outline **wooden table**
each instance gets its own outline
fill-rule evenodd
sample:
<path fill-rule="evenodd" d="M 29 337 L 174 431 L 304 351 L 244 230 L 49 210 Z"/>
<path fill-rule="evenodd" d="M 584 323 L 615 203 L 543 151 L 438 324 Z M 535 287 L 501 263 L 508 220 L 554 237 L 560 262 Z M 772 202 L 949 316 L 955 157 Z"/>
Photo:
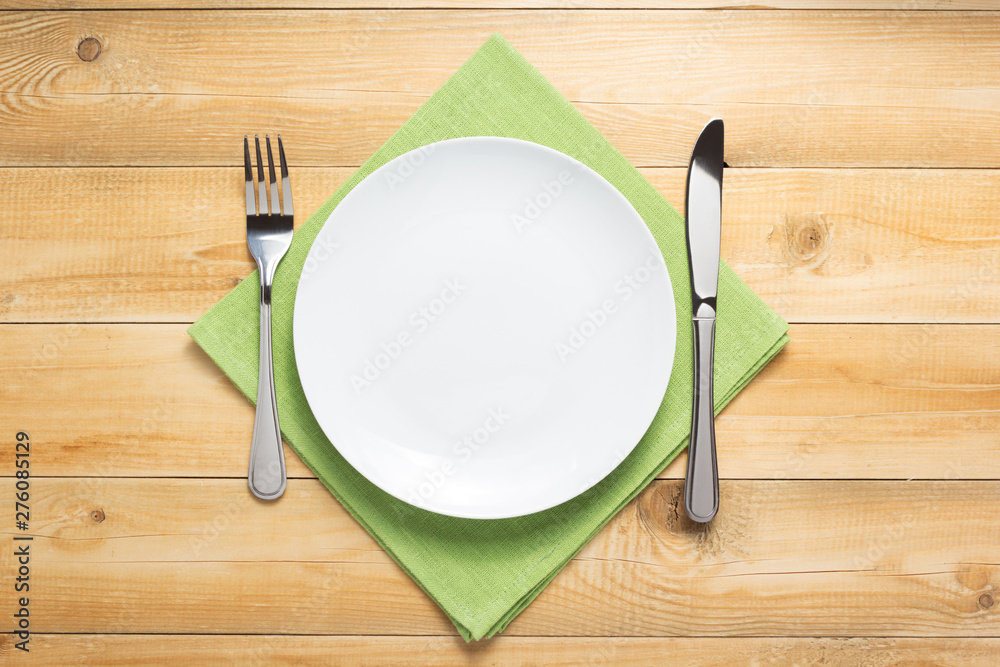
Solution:
<path fill-rule="evenodd" d="M 72 0 L 3 0 L 0 28 L 0 432 L 5 442 L 0 471 L 0 630 L 15 629 L 17 545 L 30 544 L 30 654 L 17 651 L 13 634 L 0 636 L 3 661 L 63 664 L 79 659 L 131 665 L 156 662 L 463 663 L 900 663 L 996 664 L 1000 657 L 1000 10 L 995 0 L 776 0 L 777 9 L 708 10 L 713 0 L 388 0 L 367 11 L 360 0 L 104 0 L 95 4 Z M 495 31 L 502 33 L 673 202 L 682 206 L 685 166 L 698 128 L 713 114 L 727 120 L 727 154 L 723 254 L 739 275 L 791 324 L 791 343 L 717 420 L 723 511 L 705 530 L 687 522 L 680 504 L 683 456 L 608 525 L 500 637 L 466 646 L 442 613 L 288 451 L 289 490 L 277 504 L 258 503 L 245 489 L 253 409 L 186 335 L 185 327 L 252 271 L 244 236 L 240 140 L 244 133 L 280 131 L 288 144 L 298 212 L 312 211 Z M 30 528 L 15 525 L 17 432 L 30 435 Z"/>

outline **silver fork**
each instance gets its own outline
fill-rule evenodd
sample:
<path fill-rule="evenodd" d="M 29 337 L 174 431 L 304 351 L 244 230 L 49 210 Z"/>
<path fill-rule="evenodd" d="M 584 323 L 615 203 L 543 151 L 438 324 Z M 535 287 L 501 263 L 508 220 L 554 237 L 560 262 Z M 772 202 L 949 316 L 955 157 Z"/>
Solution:
<path fill-rule="evenodd" d="M 281 209 L 279 213 L 279 196 L 269 135 L 265 135 L 270 181 L 270 208 L 268 202 L 259 139 L 255 134 L 258 197 L 255 196 L 253 172 L 247 136 L 244 137 L 247 219 L 247 244 L 259 270 L 260 280 L 260 330 L 259 375 L 256 411 L 253 433 L 248 478 L 249 488 L 254 495 L 265 500 L 272 500 L 282 496 L 286 486 L 286 471 L 276 405 L 271 336 L 271 302 L 273 278 L 278 265 L 290 246 L 293 233 L 292 197 L 286 160 L 280 135 L 278 139 L 282 190 Z M 259 213 L 256 203 L 259 198 Z"/>

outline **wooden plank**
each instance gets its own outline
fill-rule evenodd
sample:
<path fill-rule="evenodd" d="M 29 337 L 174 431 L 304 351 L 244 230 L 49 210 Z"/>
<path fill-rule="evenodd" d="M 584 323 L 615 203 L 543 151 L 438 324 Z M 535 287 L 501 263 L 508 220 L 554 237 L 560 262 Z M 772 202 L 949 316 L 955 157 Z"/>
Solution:
<path fill-rule="evenodd" d="M 500 31 L 638 166 L 681 166 L 687 163 L 694 135 L 708 117 L 721 114 L 727 121 L 727 161 L 734 166 L 789 166 L 996 167 L 1000 162 L 1000 117 L 998 113 L 1000 13 L 931 12 L 400 10 L 378 11 L 203 11 L 194 22 L 185 11 L 5 13 L 0 28 L 0 85 L 5 133 L 0 165 L 237 165 L 236 138 L 245 131 L 281 130 L 301 165 L 360 165 L 493 31 Z M 80 42 L 89 37 L 101 42 L 101 55 L 86 63 L 77 52 Z"/>
<path fill-rule="evenodd" d="M 0 261 L 13 263 L 17 270 L 0 277 L 0 317 L 7 321 L 116 321 L 193 321 L 255 269 L 245 241 L 245 198 L 242 169 L 41 169 L 15 169 L 0 181 L 0 197 L 14 205 L 0 220 Z M 351 169 L 315 169 L 294 167 L 292 173 L 296 208 L 304 214 L 314 211 L 351 174 Z"/>
<path fill-rule="evenodd" d="M 28 431 L 38 446 L 33 458 L 36 475 L 129 476 L 244 476 L 248 464 L 254 409 L 179 325 L 116 326 L 66 325 L 6 326 L 0 353 L 4 358 L 0 398 L 5 408 L 0 415 L 0 421 L 9 432 Z M 288 476 L 313 475 L 286 446 Z"/>
<path fill-rule="evenodd" d="M 1000 629 L 1000 563 L 995 562 L 1000 536 L 1000 482 L 772 481 L 725 481 L 721 488 L 723 510 L 709 528 L 690 523 L 680 508 L 681 481 L 656 481 L 605 528 L 507 630 L 507 635 L 552 636 L 919 636 L 996 637 Z M 314 480 L 301 480 L 277 503 L 262 503 L 249 495 L 242 480 L 36 478 L 32 483 L 32 627 L 37 633 L 109 633 L 454 634 L 441 611 Z M 13 596 L 4 596 L 0 606 L 0 629 L 11 630 Z M 5 549 L 0 557 L 4 578 L 11 581 L 14 559 Z M 2 532 L 13 530 L 12 502 L 2 507 Z M 0 480 L 3 496 L 13 495 L 13 479 Z"/>
<path fill-rule="evenodd" d="M 859 326 L 805 325 L 791 327 L 791 342 L 716 419 L 720 475 L 737 478 L 881 478 L 1000 479 L 1000 453 L 995 444 L 1000 427 L 1000 332 L 996 326 Z M 684 479 L 686 456 L 675 459 L 662 476 Z"/>
<path fill-rule="evenodd" d="M 1000 230 L 994 220 L 1000 205 L 1000 170 L 975 170 L 731 169 L 726 172 L 723 255 L 740 276 L 780 314 L 792 322 L 1000 322 Z M 0 263 L 15 269 L 0 276 L 0 321 L 193 321 L 254 269 L 245 244 L 243 185 L 241 168 L 19 168 L 8 170 L 0 181 L 0 200 L 7 203 L 0 217 Z M 296 204 L 301 212 L 313 211 L 350 175 L 351 169 L 295 167 L 292 172 Z M 671 201 L 682 208 L 685 169 L 643 169 L 643 174 Z"/>
<path fill-rule="evenodd" d="M 81 662 L 91 665 L 159 666 L 168 662 L 223 665 L 267 665 L 281 663 L 324 666 L 332 664 L 389 664 L 400 667 L 467 665 L 546 665 L 552 667 L 611 664 L 645 665 L 682 664 L 692 667 L 703 667 L 739 664 L 931 664 L 945 667 L 992 666 L 1000 649 L 1000 638 L 721 638 L 627 637 L 593 638 L 526 637 L 504 636 L 468 644 L 457 637 L 417 637 L 375 636 L 359 637 L 264 635 L 99 635 L 35 635 L 30 641 L 31 654 L 17 656 L 19 664 L 65 664 Z M 0 635 L 0 654 L 12 649 L 13 639 Z"/>
<path fill-rule="evenodd" d="M 749 10 L 772 9 L 890 10 L 919 11 L 997 10 L 994 0 L 770 0 L 765 3 L 752 0 L 445 0 L 379 0 L 377 9 L 446 9 L 515 9 L 519 8 L 567 10 L 574 9 L 742 9 Z M 273 9 L 277 8 L 298 9 L 369 9 L 372 2 L 365 0 L 101 0 L 97 3 L 90 0 L 4 0 L 3 9 L 33 10 L 114 9 L 132 10 L 139 9 Z"/>
<path fill-rule="evenodd" d="M 996 325 L 795 325 L 787 347 L 716 420 L 721 476 L 728 478 L 869 478 L 1000 479 L 1000 456 L 995 435 L 1000 431 L 1000 336 Z M 33 455 L 38 475 L 99 477 L 122 476 L 240 477 L 246 474 L 253 415 L 251 406 L 186 334 L 183 325 L 4 325 L 0 361 L 0 432 L 29 431 L 38 451 Z M 286 449 L 289 476 L 312 476 L 295 455 Z M 665 477 L 684 478 L 683 460 L 666 470 Z"/>
<path fill-rule="evenodd" d="M 731 170 L 725 171 L 723 257 L 763 299 L 790 322 L 1000 322 L 1000 232 L 995 221 L 994 197 L 1000 192 L 1000 172 L 973 170 Z M 644 170 L 644 174 L 671 201 L 682 207 L 686 169 Z"/>

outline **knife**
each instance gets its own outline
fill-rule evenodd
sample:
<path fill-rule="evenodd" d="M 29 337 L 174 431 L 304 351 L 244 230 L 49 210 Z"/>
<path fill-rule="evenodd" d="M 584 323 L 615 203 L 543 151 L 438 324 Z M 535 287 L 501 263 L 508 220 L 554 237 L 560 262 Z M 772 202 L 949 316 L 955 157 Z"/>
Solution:
<path fill-rule="evenodd" d="M 693 520 L 700 523 L 711 521 L 719 509 L 719 490 L 714 425 L 713 381 L 714 349 L 721 234 L 721 203 L 724 150 L 724 125 L 722 119 L 714 118 L 705 125 L 694 147 L 688 170 L 685 209 L 687 246 L 691 280 L 694 342 L 694 373 L 692 421 L 684 499 L 686 513 Z"/>

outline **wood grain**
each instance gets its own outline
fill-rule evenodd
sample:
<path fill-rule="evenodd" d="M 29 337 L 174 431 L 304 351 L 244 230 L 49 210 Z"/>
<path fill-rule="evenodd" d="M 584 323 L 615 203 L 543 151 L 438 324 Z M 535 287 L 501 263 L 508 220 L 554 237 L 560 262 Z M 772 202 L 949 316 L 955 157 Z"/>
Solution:
<path fill-rule="evenodd" d="M 791 328 L 791 342 L 724 411 L 716 422 L 721 476 L 728 478 L 859 478 L 1000 479 L 1000 455 L 996 436 L 1000 428 L 1000 327 L 993 325 L 796 325 Z M 185 332 L 184 325 L 93 325 L 3 325 L 0 365 L 0 432 L 28 431 L 37 445 L 33 457 L 39 476 L 243 477 L 246 471 L 254 410 Z M 313 476 L 287 449 L 289 476 Z M 683 479 L 684 460 L 676 461 L 663 475 Z"/>
<path fill-rule="evenodd" d="M 600 9 L 744 9 L 749 10 L 772 9 L 891 10 L 916 11 L 996 10 L 994 0 L 771 0 L 765 3 L 754 0 L 476 0 L 379 0 L 376 10 L 420 8 L 439 9 L 505 9 L 518 8 L 566 10 L 595 8 Z M 101 0 L 97 2 L 90 0 L 4 0 L 1 9 L 41 10 L 108 9 L 242 9 L 306 8 L 327 9 L 372 8 L 372 3 L 366 0 Z"/>
<path fill-rule="evenodd" d="M 0 265 L 0 429 L 32 433 L 32 653 L 14 651 L 11 634 L 0 634 L 0 661 L 48 664 L 554 664 L 995 664 L 1000 650 L 1000 449 L 1000 200 L 1000 10 L 995 0 L 380 0 L 375 10 L 364 0 L 0 0 Z M 238 142 L 243 132 L 281 131 L 290 149 L 297 209 L 311 212 L 496 30 L 505 36 L 675 204 L 680 204 L 691 139 L 712 114 L 728 121 L 724 257 L 761 297 L 792 323 L 792 342 L 717 419 L 723 510 L 711 527 L 692 526 L 679 508 L 685 457 L 680 457 L 582 551 L 502 637 L 465 645 L 440 611 L 288 450 L 289 492 L 274 505 L 257 502 L 244 487 L 253 409 L 183 331 L 253 268 L 244 243 Z M 0 503 L 0 539 L 10 546 L 13 503 Z M 0 633 L 11 629 L 13 595 L 0 597 Z M 0 548 L 0 580 L 13 578 L 12 548 Z M 11 498 L 14 481 L 2 468 L 0 497 Z"/>
<path fill-rule="evenodd" d="M 702 635 L 707 636 L 996 636 L 1000 628 L 1000 563 L 995 562 L 1000 533 L 1000 482 L 725 481 L 721 488 L 723 511 L 709 528 L 691 523 L 680 508 L 681 481 L 656 481 L 614 518 L 507 630 L 510 636 Z M 280 501 L 267 504 L 250 497 L 243 480 L 119 479 L 36 479 L 32 486 L 32 609 L 35 632 L 111 633 L 451 634 L 453 630 L 441 611 L 337 503 L 317 480 L 298 480 Z M 13 504 L 2 509 L 2 532 L 13 524 Z M 0 599 L 0 618 L 12 619 L 11 598 Z M 0 563 L 8 581 L 14 558 L 4 551 Z M 0 490 L 6 498 L 13 494 L 13 479 L 4 479 Z"/>
<path fill-rule="evenodd" d="M 1000 322 L 1000 231 L 995 216 L 1000 207 L 1000 170 L 732 169 L 726 171 L 723 255 L 740 276 L 780 314 L 791 322 Z M 243 174 L 240 168 L 60 168 L 18 168 L 0 171 L 0 199 L 7 207 L 0 215 L 0 263 L 18 269 L 0 276 L 0 322 L 92 321 L 194 321 L 254 268 L 245 244 Z M 350 175 L 351 169 L 295 167 L 292 179 L 298 211 L 313 211 Z M 643 169 L 643 174 L 672 202 L 683 207 L 685 169 Z"/>
<path fill-rule="evenodd" d="M 502 636 L 468 645 L 458 637 L 235 635 L 42 635 L 32 638 L 33 653 L 19 657 L 18 664 L 84 663 L 94 665 L 158 666 L 167 662 L 249 666 L 291 663 L 298 665 L 391 665 L 398 667 L 470 665 L 493 665 L 571 667 L 617 664 L 658 667 L 666 662 L 697 667 L 726 667 L 736 664 L 868 664 L 885 665 L 992 666 L 1000 649 L 1000 639 L 992 638 L 725 638 L 647 638 L 629 637 L 595 638 L 524 637 Z M 12 649 L 10 636 L 0 634 L 0 657 Z"/>
<path fill-rule="evenodd" d="M 300 164 L 335 166 L 359 165 L 496 30 L 503 34 L 637 166 L 686 166 L 694 135 L 707 118 L 717 114 L 727 120 L 727 162 L 736 167 L 996 167 L 1000 162 L 1000 116 L 996 113 L 1000 79 L 1000 14 L 976 12 L 621 11 L 409 10 L 380 11 L 202 11 L 195 22 L 183 11 L 117 12 L 16 12 L 3 15 L 0 25 L 0 112 L 5 128 L 0 163 L 13 166 L 107 165 L 235 165 L 239 158 L 231 146 L 243 131 L 281 130 Z M 90 63 L 82 60 L 76 48 L 88 36 L 103 43 L 102 55 Z"/>

